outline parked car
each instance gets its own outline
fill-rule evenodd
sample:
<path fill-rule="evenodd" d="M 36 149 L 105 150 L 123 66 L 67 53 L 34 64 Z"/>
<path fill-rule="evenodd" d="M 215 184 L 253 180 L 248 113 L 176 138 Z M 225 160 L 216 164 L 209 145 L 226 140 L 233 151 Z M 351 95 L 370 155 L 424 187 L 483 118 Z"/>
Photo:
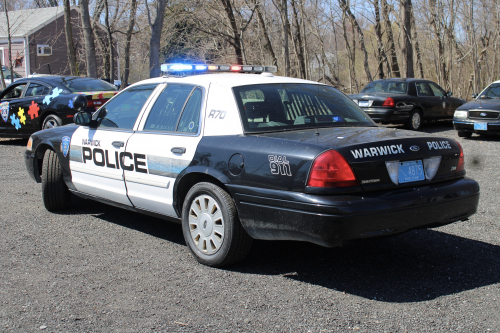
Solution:
<path fill-rule="evenodd" d="M 117 93 L 117 88 L 113 85 L 97 79 L 82 77 L 58 76 L 36 76 L 38 77 L 20 78 L 0 93 L 0 108 L 1 112 L 0 129 L 0 137 L 28 137 L 33 133 L 41 129 L 45 129 L 73 123 L 73 117 L 76 112 L 73 105 L 78 95 L 87 100 L 88 111 L 94 111 Z"/>
<path fill-rule="evenodd" d="M 473 133 L 484 134 L 500 134 L 500 80 L 492 83 L 488 86 L 480 93 L 476 97 L 473 101 L 464 104 L 457 109 L 454 114 L 453 124 L 459 137 L 471 137 Z"/>
<path fill-rule="evenodd" d="M 14 71 L 12 75 L 11 73 L 10 69 L 5 66 L 2 66 L 2 70 L 6 87 L 10 85 L 13 81 L 13 80 L 15 81 L 23 77 Z M 14 79 L 12 79 L 12 76 L 13 76 Z"/>
<path fill-rule="evenodd" d="M 453 119 L 454 111 L 461 105 L 466 102 L 459 98 L 452 97 L 452 92 L 446 92 L 437 84 L 428 80 L 409 78 L 394 78 L 390 79 L 378 80 L 371 82 L 363 88 L 359 94 L 355 94 L 349 95 L 374 121 L 385 124 L 405 124 L 408 129 L 413 130 L 419 130 L 423 122 L 428 120 Z"/>
<path fill-rule="evenodd" d="M 240 261 L 247 255 L 254 239 L 307 241 L 328 247 L 339 246 L 350 240 L 398 234 L 416 228 L 436 227 L 466 219 L 477 211 L 479 187 L 477 182 L 465 176 L 463 149 L 457 142 L 449 138 L 379 127 L 346 96 L 332 87 L 311 81 L 275 76 L 264 66 L 195 65 L 171 64 L 162 69 L 173 74 L 183 70 L 189 73 L 149 79 L 126 88 L 94 113 L 80 112 L 74 117 L 76 125 L 34 133 L 28 142 L 25 161 L 29 175 L 42 185 L 42 199 L 47 210 L 56 211 L 68 208 L 71 193 L 133 211 L 181 223 L 186 244 L 198 261 L 209 266 L 224 266 Z M 192 75 L 190 71 L 207 73 L 236 72 L 230 73 Z"/>

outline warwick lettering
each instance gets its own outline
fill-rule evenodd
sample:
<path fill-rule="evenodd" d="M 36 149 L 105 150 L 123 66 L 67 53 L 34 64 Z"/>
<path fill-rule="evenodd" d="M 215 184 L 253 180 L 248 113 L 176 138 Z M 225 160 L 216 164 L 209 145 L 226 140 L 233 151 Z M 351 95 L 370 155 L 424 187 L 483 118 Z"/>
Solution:
<path fill-rule="evenodd" d="M 393 154 L 405 153 L 402 147 L 402 143 L 398 145 L 392 145 L 376 147 L 364 148 L 359 149 L 351 150 L 352 155 L 353 154 L 354 158 L 361 158 L 377 156 L 381 156 Z"/>

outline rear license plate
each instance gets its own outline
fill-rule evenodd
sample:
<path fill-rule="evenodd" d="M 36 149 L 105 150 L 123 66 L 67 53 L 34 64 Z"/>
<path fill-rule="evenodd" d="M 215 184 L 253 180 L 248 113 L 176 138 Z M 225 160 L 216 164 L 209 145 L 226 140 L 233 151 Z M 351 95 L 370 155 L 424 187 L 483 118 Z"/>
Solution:
<path fill-rule="evenodd" d="M 487 123 L 474 123 L 474 130 L 487 130 Z"/>
<path fill-rule="evenodd" d="M 426 179 L 425 178 L 422 162 L 421 160 L 415 160 L 417 161 L 412 161 L 400 162 L 399 169 L 398 179 L 399 183 L 405 183 L 418 181 Z"/>
<path fill-rule="evenodd" d="M 369 101 L 359 101 L 359 106 L 362 107 L 369 107 Z"/>

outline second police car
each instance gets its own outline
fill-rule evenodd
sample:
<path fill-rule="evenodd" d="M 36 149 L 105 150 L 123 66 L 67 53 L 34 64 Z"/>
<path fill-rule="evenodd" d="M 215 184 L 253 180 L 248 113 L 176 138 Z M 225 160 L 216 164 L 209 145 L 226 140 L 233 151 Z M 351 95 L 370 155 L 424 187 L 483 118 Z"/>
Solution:
<path fill-rule="evenodd" d="M 80 112 L 75 117 L 76 126 L 65 126 L 35 133 L 30 138 L 25 156 L 27 170 L 33 179 L 42 184 L 43 203 L 49 211 L 67 209 L 71 193 L 128 209 L 181 223 L 186 243 L 198 261 L 209 266 L 223 266 L 240 261 L 249 253 L 253 239 L 306 241 L 329 247 L 339 246 L 348 240 L 396 234 L 417 228 L 437 227 L 467 218 L 476 212 L 479 198 L 479 184 L 465 175 L 463 150 L 457 141 L 447 138 L 378 127 L 354 102 L 334 88 L 311 81 L 275 76 L 271 73 L 275 68 L 262 66 L 174 65 L 162 66 L 163 71 L 183 70 L 207 73 L 202 75 L 165 76 L 139 82 L 122 91 L 94 113 Z"/>

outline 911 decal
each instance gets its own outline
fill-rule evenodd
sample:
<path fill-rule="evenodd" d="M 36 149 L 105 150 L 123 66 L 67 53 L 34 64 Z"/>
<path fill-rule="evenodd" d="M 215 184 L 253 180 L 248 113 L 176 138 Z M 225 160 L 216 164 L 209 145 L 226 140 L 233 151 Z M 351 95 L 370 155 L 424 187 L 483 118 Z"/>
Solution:
<path fill-rule="evenodd" d="M 290 162 L 286 160 L 286 156 L 268 155 L 268 157 L 270 164 L 271 173 L 274 174 L 278 175 L 279 174 L 288 176 L 292 176 L 290 167 L 289 163 Z"/>

